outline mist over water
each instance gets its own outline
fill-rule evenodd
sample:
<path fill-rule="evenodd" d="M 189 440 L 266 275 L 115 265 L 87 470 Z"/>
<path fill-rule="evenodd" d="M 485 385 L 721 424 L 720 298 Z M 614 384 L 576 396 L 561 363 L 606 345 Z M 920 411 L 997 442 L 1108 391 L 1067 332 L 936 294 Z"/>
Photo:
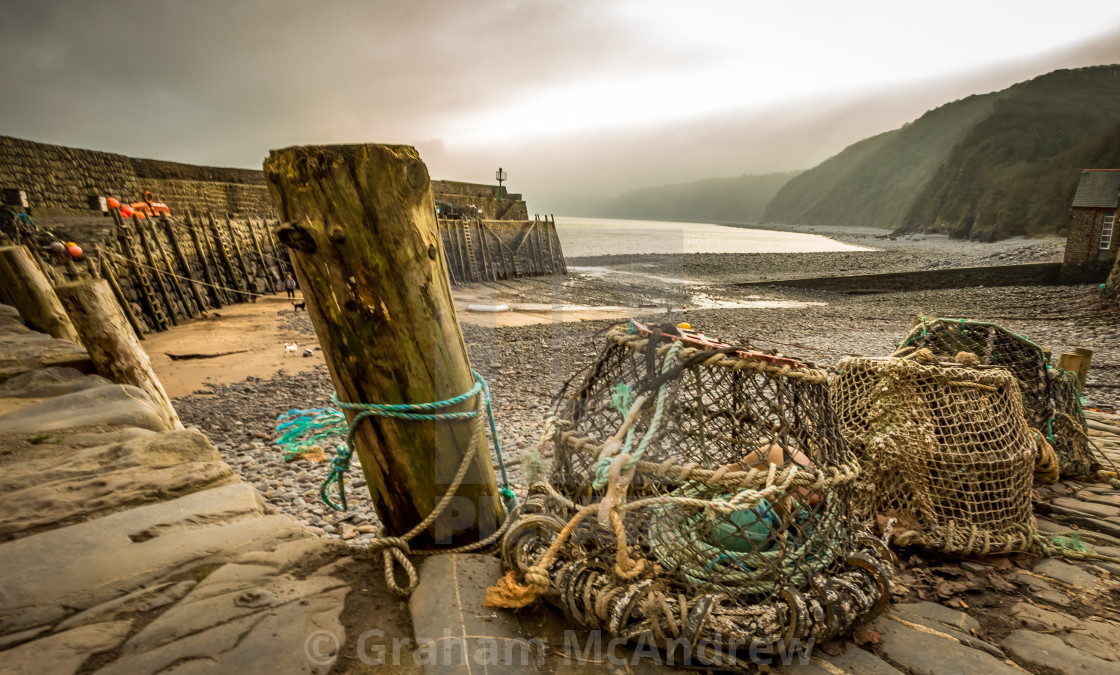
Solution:
<path fill-rule="evenodd" d="M 798 253 L 873 250 L 867 248 L 846 244 L 819 235 L 724 226 L 714 224 L 597 218 L 564 217 L 556 216 L 556 228 L 566 257 L 571 258 L 590 256 L 702 253 Z"/>

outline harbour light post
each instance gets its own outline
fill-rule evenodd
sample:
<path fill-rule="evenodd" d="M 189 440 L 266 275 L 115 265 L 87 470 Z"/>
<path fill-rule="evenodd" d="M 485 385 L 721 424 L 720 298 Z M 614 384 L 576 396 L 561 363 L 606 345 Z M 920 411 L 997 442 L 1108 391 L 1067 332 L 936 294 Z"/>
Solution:
<path fill-rule="evenodd" d="M 495 176 L 497 181 L 499 185 L 499 200 L 503 199 L 502 198 L 502 184 L 508 177 L 507 173 L 500 167 L 496 172 Z"/>

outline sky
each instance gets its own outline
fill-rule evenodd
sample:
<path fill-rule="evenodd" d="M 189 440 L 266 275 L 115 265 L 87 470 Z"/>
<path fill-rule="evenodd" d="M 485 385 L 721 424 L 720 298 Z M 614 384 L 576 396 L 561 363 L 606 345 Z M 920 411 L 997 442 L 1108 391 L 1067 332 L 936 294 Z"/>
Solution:
<path fill-rule="evenodd" d="M 434 178 L 491 183 L 498 165 L 507 170 L 509 191 L 524 193 L 530 212 L 576 214 L 628 189 L 717 177 L 809 168 L 862 138 L 898 127 L 934 107 L 973 94 L 990 92 L 1059 68 L 1120 62 L 1120 2 L 1111 1 L 953 0 L 925 3 L 874 0 L 777 2 L 746 0 L 130 0 L 4 0 L 0 35 L 0 134 L 51 143 L 196 164 L 258 168 L 270 149 L 292 145 L 371 142 L 415 144 Z"/>

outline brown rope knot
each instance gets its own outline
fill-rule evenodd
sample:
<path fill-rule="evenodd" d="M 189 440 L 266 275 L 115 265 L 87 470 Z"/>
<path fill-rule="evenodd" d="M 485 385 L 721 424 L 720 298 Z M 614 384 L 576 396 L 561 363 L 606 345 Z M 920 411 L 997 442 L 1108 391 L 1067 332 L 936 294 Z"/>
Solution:
<path fill-rule="evenodd" d="M 397 537 L 379 537 L 370 541 L 368 551 L 374 555 L 380 551 L 383 561 L 386 583 L 395 593 L 406 596 L 410 595 L 418 583 L 418 577 L 414 567 L 407 557 L 411 552 L 409 545 L 405 539 Z M 394 562 L 404 571 L 410 581 L 405 588 L 400 587 L 396 582 L 393 566 Z"/>

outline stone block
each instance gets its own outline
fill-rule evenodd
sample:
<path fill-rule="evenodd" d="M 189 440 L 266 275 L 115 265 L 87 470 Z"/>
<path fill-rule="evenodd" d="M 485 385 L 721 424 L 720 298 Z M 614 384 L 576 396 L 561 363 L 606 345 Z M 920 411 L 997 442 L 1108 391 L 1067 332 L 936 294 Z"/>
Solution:
<path fill-rule="evenodd" d="M 964 613 L 932 602 L 924 601 L 915 603 L 896 604 L 892 606 L 893 611 L 904 613 L 937 621 L 955 629 L 966 632 L 972 629 L 979 629 L 980 625 L 978 621 Z"/>
<path fill-rule="evenodd" d="M 97 375 L 88 375 L 74 368 L 58 367 L 50 367 L 31 371 L 12 377 L 0 384 L 0 397 L 31 398 L 44 398 L 57 396 L 102 386 L 110 386 L 114 383 Z"/>
<path fill-rule="evenodd" d="M 38 639 L 0 653 L 0 675 L 21 675 L 34 672 L 39 675 L 73 675 L 90 656 L 116 648 L 126 637 L 131 627 L 131 621 L 119 621 L 84 626 Z"/>
<path fill-rule="evenodd" d="M 163 466 L 139 466 L 51 480 L 27 476 L 27 487 L 0 492 L 0 542 L 40 531 L 94 518 L 138 505 L 170 499 L 181 495 L 239 481 L 228 465 L 221 461 L 176 463 Z"/>
<path fill-rule="evenodd" d="M 1035 562 L 1032 568 L 1034 572 L 1069 585 L 1087 588 L 1093 588 L 1102 586 L 1102 580 L 1086 571 L 1080 567 L 1054 558 L 1043 558 Z"/>
<path fill-rule="evenodd" d="M 882 615 L 867 626 L 881 634 L 880 652 L 891 661 L 898 664 L 910 675 L 948 675 L 960 673 L 984 673 L 988 675 L 1021 675 L 1020 671 L 987 652 L 965 646 L 955 639 L 907 627 Z"/>
<path fill-rule="evenodd" d="M 206 563 L 227 560 L 248 549 L 261 548 L 285 540 L 310 536 L 300 523 L 289 516 L 264 516 L 259 494 L 249 485 L 234 484 L 115 514 L 0 544 L 0 569 L 5 570 L 5 584 L 0 590 L 0 635 L 60 619 L 132 591 L 140 587 Z M 44 566 L 42 560 L 52 560 L 52 565 Z"/>
<path fill-rule="evenodd" d="M 79 391 L 52 398 L 5 415 L 0 416 L 0 435 L 24 435 L 97 430 L 101 431 L 125 427 L 137 427 L 160 431 L 169 428 L 168 420 L 162 417 L 143 391 L 133 386 L 113 384 Z"/>
<path fill-rule="evenodd" d="M 501 577 L 501 562 L 495 557 L 470 554 L 436 555 L 425 559 L 419 572 L 419 584 L 408 601 L 418 650 L 430 649 L 433 657 L 427 665 L 421 664 L 423 673 L 473 673 L 481 668 L 496 675 L 535 671 L 537 666 L 534 650 L 512 613 L 482 606 L 486 589 Z M 503 658 L 494 663 L 488 662 L 488 653 L 482 648 L 492 644 L 504 655 L 507 651 L 516 657 L 510 662 Z M 521 654 L 528 654 L 527 663 L 522 666 Z"/>
<path fill-rule="evenodd" d="M 1015 630 L 1005 638 L 1002 644 L 1005 650 L 1014 661 L 1026 667 L 1049 673 L 1057 673 L 1061 675 L 1086 675 L 1091 673 L 1095 675 L 1120 674 L 1120 664 L 1104 660 L 1065 644 L 1061 639 L 1052 635 L 1025 630 Z"/>
<path fill-rule="evenodd" d="M 864 675 L 901 675 L 898 670 L 873 654 L 848 643 L 846 650 L 842 654 L 835 656 L 825 654 L 819 650 L 814 653 L 813 660 L 824 661 L 845 673 Z M 836 671 L 830 670 L 831 675 L 836 675 Z"/>
<path fill-rule="evenodd" d="M 1084 501 L 1080 499 L 1062 497 L 1052 500 L 1052 504 L 1066 508 L 1076 510 L 1093 517 L 1103 518 L 1120 516 L 1120 506 L 1116 506 Z"/>
<path fill-rule="evenodd" d="M 1023 628 L 1052 632 L 1067 631 L 1083 627 L 1082 621 L 1073 617 L 1026 603 L 1019 602 L 1010 609 L 1010 615 L 1016 619 Z"/>

